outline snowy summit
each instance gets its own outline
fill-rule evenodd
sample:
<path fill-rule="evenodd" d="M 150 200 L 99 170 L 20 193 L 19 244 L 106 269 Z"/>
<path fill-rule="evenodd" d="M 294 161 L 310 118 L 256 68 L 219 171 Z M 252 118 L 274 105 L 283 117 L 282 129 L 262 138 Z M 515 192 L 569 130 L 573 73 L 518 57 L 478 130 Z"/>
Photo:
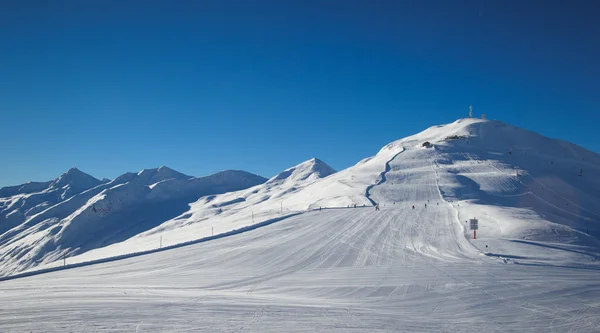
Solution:
<path fill-rule="evenodd" d="M 71 296 L 50 292 L 30 298 L 27 289 L 40 285 L 77 294 L 81 322 L 98 322 L 99 314 L 110 318 L 117 307 L 121 319 L 109 325 L 116 330 L 120 322 L 137 323 L 136 329 L 168 331 L 175 327 L 163 318 L 177 318 L 177 329 L 193 330 L 210 323 L 210 329 L 229 329 L 234 321 L 247 331 L 286 331 L 299 326 L 311 331 L 483 331 L 490 332 L 561 331 L 596 332 L 600 324 L 598 281 L 600 242 L 600 155 L 578 146 L 496 121 L 470 118 L 436 126 L 386 145 L 377 153 L 338 173 L 315 157 L 267 179 L 240 171 L 227 171 L 203 178 L 188 177 L 166 167 L 125 174 L 110 182 L 102 182 L 73 169 L 52 183 L 40 183 L 0 189 L 4 229 L 0 239 L 3 275 L 25 272 L 0 285 L 3 305 L 33 312 L 40 297 L 65 311 L 73 306 Z M 116 304 L 109 307 L 99 299 L 116 299 L 111 293 L 123 291 Z M 13 322 L 7 327 L 17 330 L 38 326 Z M 144 304 L 144 314 L 135 311 L 133 304 Z M 477 220 L 477 232 L 471 230 L 471 220 Z M 201 316 L 190 315 L 190 311 L 203 311 Z"/>

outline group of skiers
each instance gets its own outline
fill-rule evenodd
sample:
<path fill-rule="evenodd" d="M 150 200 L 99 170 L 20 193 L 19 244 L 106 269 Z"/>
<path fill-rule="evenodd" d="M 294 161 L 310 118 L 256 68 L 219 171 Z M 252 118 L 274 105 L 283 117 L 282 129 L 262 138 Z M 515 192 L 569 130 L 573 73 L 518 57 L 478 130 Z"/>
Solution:
<path fill-rule="evenodd" d="M 378 211 L 380 210 L 378 202 L 375 206 L 375 210 Z M 425 202 L 424 207 L 427 208 L 427 203 L 426 204 Z M 413 211 L 415 208 L 415 207 L 413 204 L 412 207 Z M 439 205 L 439 202 L 437 202 L 436 205 Z M 428 201 L 429 203 L 429 200 Z M 356 208 L 356 205 L 355 206 Z"/>
<path fill-rule="evenodd" d="M 376 211 L 380 211 L 380 208 L 379 203 L 376 203 L 375 205 L 375 209 Z M 355 208 L 358 206 L 355 204 L 353 204 L 352 207 Z M 424 203 L 425 208 L 427 208 L 427 203 Z M 413 211 L 415 208 L 415 207 L 413 204 L 412 207 Z M 347 205 L 347 208 L 350 208 L 350 205 Z M 437 202 L 436 205 L 439 205 L 439 202 Z M 321 209 L 321 207 L 319 207 L 319 212 Z M 367 205 L 363 205 L 364 208 Z M 429 200 L 428 201 L 429 203 Z M 395 202 L 394 203 L 395 205 Z"/>

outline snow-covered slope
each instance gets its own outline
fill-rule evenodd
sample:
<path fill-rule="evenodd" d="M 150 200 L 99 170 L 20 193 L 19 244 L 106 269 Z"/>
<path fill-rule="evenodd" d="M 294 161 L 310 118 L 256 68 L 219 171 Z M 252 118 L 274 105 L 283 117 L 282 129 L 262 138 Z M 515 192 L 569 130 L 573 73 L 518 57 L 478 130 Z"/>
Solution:
<path fill-rule="evenodd" d="M 40 192 L 48 188 L 52 181 L 46 182 L 28 182 L 24 184 L 19 185 L 0 188 L 0 197 L 4 198 L 14 196 L 20 194 L 27 194 L 35 192 Z"/>
<path fill-rule="evenodd" d="M 435 167 L 421 173 L 421 186 L 406 186 L 403 192 L 407 201 L 381 207 L 381 211 L 375 211 L 373 207 L 325 210 L 309 212 L 242 233 L 147 255 L 29 277 L 0 283 L 0 328 L 9 331 L 92 331 L 99 327 L 109 331 L 166 332 L 476 332 L 596 332 L 600 322 L 598 264 L 590 263 L 584 266 L 571 265 L 567 256 L 581 250 L 573 246 L 529 246 L 527 258 L 518 258 L 520 265 L 511 264 L 518 257 L 506 255 L 501 261 L 495 255 L 481 256 L 464 236 L 455 215 L 457 207 L 446 201 L 435 187 L 440 178 Z M 552 261 L 542 264 L 533 262 L 537 256 L 552 257 Z M 408 202 L 420 202 L 413 210 Z M 427 201 L 441 203 L 425 207 Z M 587 255 L 588 259 L 597 258 L 597 253 Z"/>
<path fill-rule="evenodd" d="M 0 189 L 0 234 L 23 222 L 34 215 L 70 198 L 75 195 L 102 184 L 103 182 L 73 167 L 53 181 L 45 182 L 31 182 L 21 185 L 6 187 Z"/>
<path fill-rule="evenodd" d="M 439 194 L 455 208 L 456 221 L 460 221 L 466 237 L 470 237 L 464 221 L 474 217 L 480 218 L 479 239 L 472 242 L 485 251 L 485 245 L 493 244 L 495 249 L 503 249 L 515 240 L 532 241 L 556 241 L 595 249 L 600 230 L 600 207 L 594 203 L 600 202 L 600 156 L 570 143 L 553 139 L 497 121 L 474 119 L 461 119 L 451 124 L 432 127 L 418 134 L 388 144 L 374 156 L 363 160 L 354 166 L 333 174 L 327 166 L 322 179 L 305 170 L 319 170 L 320 160 L 313 159 L 281 173 L 264 184 L 246 190 L 201 198 L 184 213 L 156 227 L 120 243 L 92 251 L 71 260 L 78 262 L 156 248 L 161 237 L 163 244 L 175 244 L 230 231 L 289 214 L 322 208 L 368 206 L 379 203 L 381 207 L 399 205 L 406 207 L 441 204 L 429 200 Z M 420 188 L 419 196 L 409 196 L 412 188 Z"/>
<path fill-rule="evenodd" d="M 101 181 L 81 171 L 76 168 L 72 168 L 58 178 L 49 185 L 49 189 L 62 189 L 61 199 L 64 200 L 74 195 L 101 184 Z"/>
<path fill-rule="evenodd" d="M 290 207 L 283 205 L 282 200 L 292 197 L 303 189 L 320 180 L 335 176 L 335 170 L 319 159 L 314 158 L 287 169 L 263 183 L 243 190 L 214 195 L 205 196 L 194 202 L 177 216 L 172 218 L 150 230 L 142 232 L 126 241 L 90 251 L 69 260 L 72 261 L 82 261 L 155 248 L 161 239 L 164 245 L 188 241 L 211 235 L 229 231 L 273 218 L 280 217 L 282 213 L 289 214 L 299 211 L 297 205 Z"/>
<path fill-rule="evenodd" d="M 387 204 L 406 200 L 403 189 L 422 185 L 422 175 L 434 170 L 439 176 L 439 189 L 443 196 L 456 207 L 459 220 L 463 222 L 476 216 L 480 221 L 479 240 L 473 243 L 485 250 L 484 243 L 500 250 L 505 244 L 505 240 L 545 241 L 596 247 L 600 236 L 600 208 L 597 204 L 600 200 L 600 155 L 563 141 L 544 137 L 538 134 L 499 122 L 473 119 L 463 119 L 445 126 L 431 128 L 415 136 L 392 143 L 384 148 L 394 150 L 405 149 L 403 153 L 388 163 L 389 171 L 385 173 L 385 181 L 372 189 L 371 196 L 375 201 Z M 429 149 L 422 146 L 426 140 L 432 144 Z"/>
<path fill-rule="evenodd" d="M 206 177 L 196 178 L 184 175 L 166 167 L 143 170 L 136 174 L 127 173 L 108 183 L 102 184 L 92 181 L 90 177 L 73 168 L 50 184 L 46 193 L 55 193 L 54 189 L 60 189 L 60 196 L 67 192 L 80 190 L 88 186 L 95 186 L 57 203 L 45 202 L 42 209 L 35 214 L 24 216 L 24 222 L 18 221 L 13 226 L 9 225 L 0 236 L 0 255 L 2 259 L 0 271 L 5 274 L 19 271 L 38 264 L 57 260 L 64 256 L 82 253 L 91 249 L 122 241 L 174 217 L 189 209 L 188 204 L 203 196 L 239 190 L 265 182 L 264 178 L 241 171 L 225 171 Z"/>
<path fill-rule="evenodd" d="M 563 141 L 551 139 L 496 121 L 462 119 L 450 124 L 432 127 L 416 135 L 385 145 L 378 154 L 342 171 L 333 174 L 316 159 L 287 170 L 263 184 L 239 191 L 201 197 L 186 212 L 128 240 L 66 259 L 76 268 L 0 283 L 0 302 L 6 309 L 0 312 L 1 330 L 90 331 L 100 326 L 113 331 L 393 332 L 597 332 L 600 322 L 598 273 L 600 269 L 599 218 L 599 155 Z M 151 250 L 157 253 L 90 265 L 80 262 L 139 251 Z M 166 246 L 230 231 L 228 235 L 159 251 L 159 240 Z M 479 217 L 478 238 L 473 240 L 464 220 Z M 63 263 L 51 263 L 43 266 L 52 270 Z M 239 229 L 254 224 L 257 228 Z M 102 197 L 90 204 L 100 204 Z"/>

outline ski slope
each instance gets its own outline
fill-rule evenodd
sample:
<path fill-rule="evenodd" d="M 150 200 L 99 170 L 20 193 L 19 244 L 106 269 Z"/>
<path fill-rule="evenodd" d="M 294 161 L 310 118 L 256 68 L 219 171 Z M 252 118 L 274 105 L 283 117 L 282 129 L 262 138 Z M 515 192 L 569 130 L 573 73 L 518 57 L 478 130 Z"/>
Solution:
<path fill-rule="evenodd" d="M 4 331 L 86 332 L 105 331 L 141 332 L 240 331 L 267 332 L 597 332 L 600 325 L 600 297 L 598 228 L 600 207 L 598 155 L 575 146 L 494 121 L 462 119 L 451 124 L 433 127 L 416 135 L 385 145 L 378 154 L 340 172 L 310 176 L 314 172 L 326 170 L 314 159 L 249 189 L 201 198 L 182 215 L 127 240 L 68 259 L 72 264 L 156 248 L 159 237 L 169 245 L 231 231 L 269 219 L 301 213 L 253 230 L 156 253 L 0 282 L 0 328 Z M 464 221 L 475 216 L 481 220 L 477 239 L 473 239 Z M 57 262 L 42 267 L 51 269 L 62 264 Z"/>
<path fill-rule="evenodd" d="M 451 124 L 432 127 L 420 133 L 388 144 L 375 155 L 336 173 L 319 171 L 331 169 L 319 160 L 314 159 L 284 171 L 265 183 L 247 189 L 201 198 L 180 215 L 123 241 L 68 258 L 68 263 L 77 263 L 155 249 L 161 245 L 168 246 L 230 232 L 279 217 L 324 208 L 338 208 L 379 204 L 383 207 L 400 203 L 420 206 L 436 204 L 443 198 L 454 208 L 454 219 L 464 227 L 464 222 L 473 217 L 480 218 L 479 240 L 471 242 L 482 251 L 499 250 L 515 251 L 514 240 L 541 242 L 558 242 L 566 246 L 578 247 L 585 253 L 597 251 L 600 232 L 600 180 L 600 157 L 596 154 L 579 147 L 499 122 L 476 119 L 461 119 Z M 62 261 L 45 264 L 43 268 L 62 265 Z M 584 256 L 574 262 L 586 264 L 589 260 Z M 584 178 L 577 175 L 582 167 L 586 169 Z M 543 262 L 553 259 L 545 256 L 536 258 Z M 519 251 L 508 255 L 529 256 Z M 431 144 L 428 148 L 423 146 L 426 141 Z M 519 176 L 516 175 L 515 167 L 519 167 Z"/>
<path fill-rule="evenodd" d="M 600 283 L 597 269 L 508 264 L 476 253 L 461 234 L 459 225 L 452 220 L 453 209 L 447 205 L 414 209 L 400 205 L 375 212 L 373 208 L 335 209 L 307 213 L 249 232 L 182 248 L 114 262 L 56 272 L 0 283 L 0 320 L 3 332 L 96 332 L 101 330 L 115 332 L 233 332 L 240 331 L 263 332 L 533 332 L 596 332 L 600 322 Z"/>

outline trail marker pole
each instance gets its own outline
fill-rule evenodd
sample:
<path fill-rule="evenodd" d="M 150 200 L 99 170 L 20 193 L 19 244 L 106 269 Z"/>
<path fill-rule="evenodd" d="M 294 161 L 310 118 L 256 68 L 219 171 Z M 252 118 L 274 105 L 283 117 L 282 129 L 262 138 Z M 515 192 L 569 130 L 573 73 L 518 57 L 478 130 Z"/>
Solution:
<path fill-rule="evenodd" d="M 214 236 L 214 226 L 211 226 L 211 236 Z"/>
<path fill-rule="evenodd" d="M 66 254 L 64 254 L 63 257 L 63 266 L 66 266 Z"/>
<path fill-rule="evenodd" d="M 473 230 L 473 239 L 476 239 L 476 231 L 478 228 L 478 219 L 474 218 L 472 219 L 470 219 L 470 229 Z"/>

